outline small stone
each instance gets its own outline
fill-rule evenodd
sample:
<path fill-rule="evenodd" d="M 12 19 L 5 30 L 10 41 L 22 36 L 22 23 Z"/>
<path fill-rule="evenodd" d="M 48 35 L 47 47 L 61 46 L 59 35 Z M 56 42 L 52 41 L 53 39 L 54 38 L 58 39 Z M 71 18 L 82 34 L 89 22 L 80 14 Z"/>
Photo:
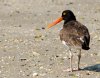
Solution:
<path fill-rule="evenodd" d="M 59 57 L 57 54 L 56 57 Z"/>
<path fill-rule="evenodd" d="M 44 51 L 48 51 L 50 50 L 46 50 Z"/>
<path fill-rule="evenodd" d="M 100 38 L 97 40 L 100 41 Z"/>
<path fill-rule="evenodd" d="M 47 12 L 51 12 L 49 9 Z"/>
<path fill-rule="evenodd" d="M 97 53 L 93 53 L 95 55 L 99 55 Z"/>
<path fill-rule="evenodd" d="M 41 61 L 36 61 L 39 62 Z"/>
<path fill-rule="evenodd" d="M 31 76 L 29 74 L 26 76 Z"/>
<path fill-rule="evenodd" d="M 36 28 L 36 30 L 41 30 L 38 28 Z"/>
<path fill-rule="evenodd" d="M 45 29 L 45 27 L 42 27 L 42 29 Z"/>
<path fill-rule="evenodd" d="M 70 5 L 74 3 L 72 2 L 69 3 L 65 5 Z"/>
<path fill-rule="evenodd" d="M 55 76 L 58 78 L 60 76 Z"/>
<path fill-rule="evenodd" d="M 95 22 L 99 20 L 95 19 L 94 19 Z"/>
<path fill-rule="evenodd" d="M 45 39 L 40 39 L 43 41 Z"/>
<path fill-rule="evenodd" d="M 33 77 L 39 76 L 38 75 L 38 73 L 33 73 Z"/>
<path fill-rule="evenodd" d="M 27 64 L 24 64 L 20 66 L 25 66 Z"/>
<path fill-rule="evenodd" d="M 11 17 L 12 15 L 13 14 L 8 15 Z"/>
<path fill-rule="evenodd" d="M 69 74 L 69 76 L 77 77 L 76 76 L 75 74 Z"/>
<path fill-rule="evenodd" d="M 93 53 L 92 52 L 91 57 L 99 55 L 97 53 Z"/>
<path fill-rule="evenodd" d="M 87 71 L 86 75 L 90 75 L 89 71 L 88 73 Z"/>
<path fill-rule="evenodd" d="M 36 52 L 32 52 L 34 56 L 39 56 L 40 54 Z"/>
<path fill-rule="evenodd" d="M 35 36 L 35 38 L 41 38 L 42 36 L 43 35 L 39 35 Z"/>
<path fill-rule="evenodd" d="M 67 59 L 69 57 L 63 57 L 63 59 Z"/>
<path fill-rule="evenodd" d="M 26 59 L 19 59 L 22 61 L 28 60 Z"/>
<path fill-rule="evenodd" d="M 22 27 L 20 24 L 19 27 Z"/>
<path fill-rule="evenodd" d="M 38 69 L 43 69 L 45 67 L 42 66 Z"/>
<path fill-rule="evenodd" d="M 45 76 L 46 74 L 47 73 L 44 73 L 40 74 L 40 76 Z"/>
<path fill-rule="evenodd" d="M 73 2 L 68 3 L 71 4 L 73 4 Z"/>
<path fill-rule="evenodd" d="M 20 13 L 20 11 L 16 11 L 16 13 Z"/>

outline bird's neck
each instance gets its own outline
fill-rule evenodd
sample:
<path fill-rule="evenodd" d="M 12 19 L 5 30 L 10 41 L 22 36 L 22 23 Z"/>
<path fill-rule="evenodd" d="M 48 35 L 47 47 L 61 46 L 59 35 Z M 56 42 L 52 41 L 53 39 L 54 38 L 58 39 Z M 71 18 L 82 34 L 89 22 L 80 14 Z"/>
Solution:
<path fill-rule="evenodd" d="M 71 21 L 76 21 L 76 19 L 70 19 L 68 20 L 64 20 L 64 24 L 65 24 Z"/>
<path fill-rule="evenodd" d="M 70 17 L 69 18 L 64 20 L 64 24 L 65 24 L 71 21 L 76 21 L 76 17 L 74 15 Z"/>
<path fill-rule="evenodd" d="M 66 24 L 70 21 L 72 20 L 66 20 L 65 19 L 64 24 Z"/>
<path fill-rule="evenodd" d="M 68 26 L 64 24 L 66 24 L 72 21 L 76 21 L 76 19 L 74 20 L 70 20 L 66 21 L 65 19 L 64 23 L 63 28 L 66 28 Z"/>

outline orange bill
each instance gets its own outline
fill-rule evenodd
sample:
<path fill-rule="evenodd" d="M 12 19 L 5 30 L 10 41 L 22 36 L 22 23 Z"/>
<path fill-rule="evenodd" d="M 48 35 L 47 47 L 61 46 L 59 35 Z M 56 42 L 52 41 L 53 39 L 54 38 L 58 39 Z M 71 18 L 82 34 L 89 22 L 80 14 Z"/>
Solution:
<path fill-rule="evenodd" d="M 49 24 L 47 28 L 50 28 L 63 20 L 63 18 L 61 17 L 59 18 L 50 24 Z"/>

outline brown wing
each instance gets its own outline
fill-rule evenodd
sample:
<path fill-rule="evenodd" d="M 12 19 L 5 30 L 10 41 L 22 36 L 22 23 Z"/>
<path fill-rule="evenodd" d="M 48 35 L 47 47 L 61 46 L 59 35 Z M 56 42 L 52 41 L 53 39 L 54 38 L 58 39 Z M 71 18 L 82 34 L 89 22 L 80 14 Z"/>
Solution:
<path fill-rule="evenodd" d="M 89 46 L 89 42 L 90 42 L 90 35 L 89 35 L 88 29 L 85 26 L 76 21 L 72 21 L 64 25 L 64 28 L 60 31 L 60 39 L 61 39 L 61 41 L 65 41 L 67 45 L 70 45 L 70 46 L 81 46 L 82 48 L 83 44 L 84 44 L 84 46 L 88 47 Z M 84 44 L 85 43 L 85 44 Z"/>

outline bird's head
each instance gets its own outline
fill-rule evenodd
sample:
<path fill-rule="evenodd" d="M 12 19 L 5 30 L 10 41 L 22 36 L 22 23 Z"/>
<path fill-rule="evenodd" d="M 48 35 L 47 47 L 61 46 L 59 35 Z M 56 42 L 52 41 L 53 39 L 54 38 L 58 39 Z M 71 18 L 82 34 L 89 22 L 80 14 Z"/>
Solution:
<path fill-rule="evenodd" d="M 66 10 L 62 12 L 62 16 L 60 17 L 62 17 L 64 21 L 76 20 L 74 13 L 70 10 Z"/>
<path fill-rule="evenodd" d="M 62 12 L 62 16 L 60 17 L 56 20 L 50 24 L 49 23 L 48 28 L 50 28 L 63 20 L 66 22 L 73 20 L 76 20 L 75 16 L 71 10 L 66 10 Z"/>

